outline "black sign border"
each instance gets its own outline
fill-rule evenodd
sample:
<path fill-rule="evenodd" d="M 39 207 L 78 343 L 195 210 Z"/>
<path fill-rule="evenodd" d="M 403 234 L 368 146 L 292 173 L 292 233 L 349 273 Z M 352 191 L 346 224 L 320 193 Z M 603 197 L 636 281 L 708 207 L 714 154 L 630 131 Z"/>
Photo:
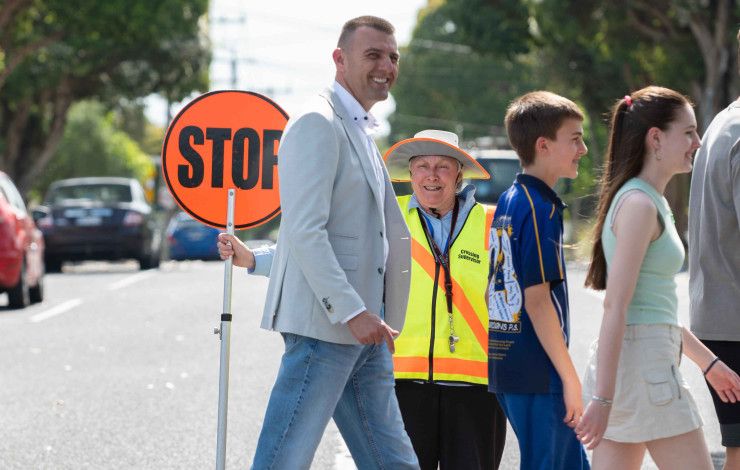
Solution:
<path fill-rule="evenodd" d="M 201 95 L 191 101 L 177 114 L 168 127 L 166 135 L 164 140 L 161 154 L 163 174 L 169 191 L 176 201 L 179 207 L 185 211 L 192 217 L 208 225 L 219 228 L 226 229 L 226 224 L 217 223 L 206 219 L 192 212 L 180 199 L 177 195 L 170 181 L 166 168 L 166 151 L 171 134 L 177 122 L 187 110 L 197 102 L 210 96 L 222 93 L 241 93 L 254 96 L 270 104 L 284 116 L 287 122 L 289 116 L 279 105 L 269 98 L 259 93 L 241 90 L 226 89 L 228 90 L 217 90 L 208 92 Z M 281 206 L 279 205 L 274 211 L 261 219 L 245 224 L 235 225 L 235 229 L 242 230 L 259 226 L 267 222 L 277 216 L 281 210 Z"/>

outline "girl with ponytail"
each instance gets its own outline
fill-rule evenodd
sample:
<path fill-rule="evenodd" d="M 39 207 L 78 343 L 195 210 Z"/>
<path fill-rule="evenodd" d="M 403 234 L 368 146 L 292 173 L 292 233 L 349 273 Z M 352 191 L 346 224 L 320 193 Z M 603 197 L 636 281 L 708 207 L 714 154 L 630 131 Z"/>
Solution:
<path fill-rule="evenodd" d="M 625 96 L 614 105 L 611 115 L 609 140 L 597 212 L 592 255 L 585 286 L 606 291 L 603 317 L 598 341 L 594 343 L 583 383 L 585 412 L 576 429 L 579 438 L 593 453 L 593 469 L 639 469 L 646 449 L 661 469 L 713 469 L 701 428 L 702 422 L 695 404 L 681 377 L 679 367 L 681 351 L 701 368 L 713 388 L 740 398 L 740 377 L 723 364 L 714 361 L 714 355 L 689 331 L 678 324 L 675 276 L 682 267 L 685 253 L 663 191 L 673 175 L 691 171 L 693 155 L 700 143 L 692 105 L 686 97 L 670 89 L 650 86 Z"/>

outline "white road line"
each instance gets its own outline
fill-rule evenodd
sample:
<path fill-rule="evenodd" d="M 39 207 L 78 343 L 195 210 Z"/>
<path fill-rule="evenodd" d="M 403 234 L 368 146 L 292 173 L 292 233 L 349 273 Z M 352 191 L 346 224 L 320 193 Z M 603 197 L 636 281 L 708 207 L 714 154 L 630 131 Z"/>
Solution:
<path fill-rule="evenodd" d="M 127 277 L 109 285 L 108 288 L 109 291 L 117 290 L 130 285 L 134 283 L 138 282 L 153 275 L 155 271 L 148 270 L 150 271 L 143 271 L 133 275 Z"/>
<path fill-rule="evenodd" d="M 37 323 L 43 321 L 47 319 L 63 313 L 76 307 L 83 303 L 82 299 L 76 298 L 77 299 L 72 299 L 65 302 L 35 315 L 30 318 L 30 322 Z"/>

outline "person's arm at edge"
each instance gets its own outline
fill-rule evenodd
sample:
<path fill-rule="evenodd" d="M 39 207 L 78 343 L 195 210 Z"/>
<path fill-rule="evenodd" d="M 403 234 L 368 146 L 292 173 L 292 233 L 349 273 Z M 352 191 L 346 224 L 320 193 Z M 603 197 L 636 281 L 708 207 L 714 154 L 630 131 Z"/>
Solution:
<path fill-rule="evenodd" d="M 657 210 L 651 198 L 638 190 L 624 195 L 615 217 L 612 229 L 616 238 L 615 251 L 608 274 L 608 280 L 604 303 L 604 312 L 600 329 L 598 344 L 596 382 L 594 392 L 597 397 L 612 400 L 615 392 L 617 371 L 626 325 L 627 310 L 634 294 L 640 269 L 650 242 L 660 234 L 660 228 L 657 217 Z M 599 444 L 607 427 L 609 414 L 611 410 L 610 406 L 591 400 L 586 406 L 584 415 L 576 430 L 579 437 L 588 449 L 593 449 Z M 645 229 L 635 230 L 637 226 Z"/>
<path fill-rule="evenodd" d="M 740 139 L 737 140 L 733 146 L 730 153 L 731 187 L 733 192 L 732 197 L 734 204 L 737 226 L 738 230 L 740 230 Z"/>
<path fill-rule="evenodd" d="M 715 362 L 716 356 L 692 333 L 686 328 L 682 327 L 683 348 L 684 354 L 705 373 L 709 367 L 709 371 L 705 374 L 705 378 L 715 390 L 722 401 L 734 403 L 740 401 L 740 377 L 721 360 Z"/>

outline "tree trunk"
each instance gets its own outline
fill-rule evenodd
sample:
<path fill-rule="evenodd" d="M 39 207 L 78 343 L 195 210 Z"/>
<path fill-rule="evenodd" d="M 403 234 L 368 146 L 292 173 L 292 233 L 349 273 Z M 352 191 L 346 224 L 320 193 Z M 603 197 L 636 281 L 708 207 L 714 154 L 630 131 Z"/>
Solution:
<path fill-rule="evenodd" d="M 28 170 L 22 175 L 18 184 L 18 189 L 24 193 L 30 191 L 33 186 L 34 181 L 40 177 L 44 169 L 49 163 L 54 155 L 64 134 L 64 127 L 67 123 L 67 112 L 72 104 L 71 98 L 69 96 L 65 98 L 59 98 L 54 105 L 54 115 L 49 133 L 37 158 L 35 158 Z"/>
<path fill-rule="evenodd" d="M 73 101 L 68 82 L 66 81 L 58 88 L 52 104 L 51 115 L 51 119 L 48 132 L 44 135 L 44 139 L 42 144 L 36 148 L 32 160 L 26 167 L 27 168 L 20 177 L 18 181 L 19 190 L 24 193 L 31 189 L 35 180 L 40 176 L 43 170 L 53 157 L 63 136 L 67 120 L 67 113 Z"/>
<path fill-rule="evenodd" d="M 704 22 L 700 14 L 692 14 L 689 21 L 689 27 L 698 45 L 702 55 L 705 73 L 704 82 L 700 95 L 696 97 L 698 101 L 698 118 L 700 127 L 703 131 L 708 126 L 712 119 L 726 103 L 721 102 L 726 98 L 722 92 L 721 80 L 726 74 L 729 62 L 729 53 L 728 32 L 730 5 L 731 0 L 718 0 L 712 22 Z"/>
<path fill-rule="evenodd" d="M 5 137 L 5 145 L 3 153 L 0 156 L 0 168 L 7 172 L 11 178 L 17 179 L 17 163 L 21 150 L 24 131 L 29 120 L 31 105 L 31 99 L 26 99 L 18 105 L 7 127 L 7 131 Z"/>

